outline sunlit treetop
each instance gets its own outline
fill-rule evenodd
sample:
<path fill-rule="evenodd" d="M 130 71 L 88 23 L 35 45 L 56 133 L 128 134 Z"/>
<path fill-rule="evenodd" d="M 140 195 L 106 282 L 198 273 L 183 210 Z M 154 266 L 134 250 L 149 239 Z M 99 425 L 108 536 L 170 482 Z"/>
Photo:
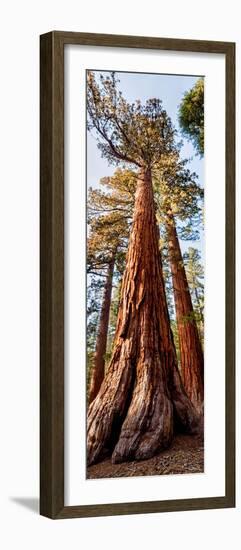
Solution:
<path fill-rule="evenodd" d="M 158 207 L 157 212 L 158 221 L 164 224 L 170 214 L 173 215 L 180 224 L 179 229 L 181 238 L 186 239 L 194 239 L 198 237 L 198 232 L 197 230 L 200 226 L 202 211 L 202 202 L 204 192 L 199 184 L 197 174 L 191 172 L 187 167 L 188 160 L 181 160 L 178 149 L 171 154 L 162 157 L 153 174 L 153 178 L 155 198 Z"/>
<path fill-rule="evenodd" d="M 112 176 L 104 177 L 100 179 L 99 188 L 94 190 L 91 188 L 89 189 L 88 212 L 88 221 L 90 222 L 93 218 L 102 214 L 117 213 L 121 219 L 124 210 L 128 209 L 128 207 L 133 206 L 135 194 L 137 174 L 133 171 L 129 170 L 124 170 L 117 168 Z"/>
<path fill-rule="evenodd" d="M 116 260 L 117 269 L 122 269 L 123 259 L 127 249 L 130 227 L 131 226 L 137 175 L 134 171 L 117 169 L 112 177 L 105 177 L 100 180 L 101 188 L 97 189 L 90 188 L 88 196 L 88 220 L 89 232 L 87 250 L 87 262 L 89 272 L 96 273 L 100 270 L 105 270 L 114 253 Z"/>
<path fill-rule="evenodd" d="M 163 107 L 160 99 L 155 98 L 147 100 L 144 105 L 138 100 L 131 104 L 126 101 L 118 87 L 118 81 L 114 72 L 99 74 L 98 79 L 95 72 L 87 71 L 87 97 L 88 129 L 96 131 L 98 146 L 103 156 L 112 164 L 129 163 L 138 167 L 147 167 L 152 168 L 160 160 L 160 156 L 172 151 L 175 133 L 171 121 Z"/>

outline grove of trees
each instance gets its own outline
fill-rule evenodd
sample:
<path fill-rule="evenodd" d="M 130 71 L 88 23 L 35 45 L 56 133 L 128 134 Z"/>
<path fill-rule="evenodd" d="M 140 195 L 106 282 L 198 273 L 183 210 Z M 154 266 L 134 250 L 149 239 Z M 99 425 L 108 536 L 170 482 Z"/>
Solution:
<path fill-rule="evenodd" d="M 202 220 L 203 190 L 195 173 L 189 172 L 188 161 L 181 158 L 174 127 L 159 98 L 128 103 L 119 90 L 116 73 L 95 73 L 88 70 L 87 91 L 88 130 L 95 136 L 102 155 L 116 169 L 112 176 L 102 178 L 97 189 L 90 188 L 88 193 L 87 294 L 87 351 L 88 365 L 87 459 L 89 466 L 110 454 L 113 462 L 150 458 L 157 452 L 169 446 L 176 431 L 196 434 L 202 425 L 204 390 L 203 340 L 204 336 L 204 275 L 199 251 L 191 245 L 183 255 L 179 239 L 190 240 L 191 244 L 197 239 Z M 200 124 L 200 132 L 195 144 L 200 154 L 203 146 L 202 113 L 198 116 L 195 107 L 196 125 Z M 183 114 L 192 90 L 184 98 L 179 112 Z M 199 108 L 203 110 L 203 104 L 199 101 Z"/>

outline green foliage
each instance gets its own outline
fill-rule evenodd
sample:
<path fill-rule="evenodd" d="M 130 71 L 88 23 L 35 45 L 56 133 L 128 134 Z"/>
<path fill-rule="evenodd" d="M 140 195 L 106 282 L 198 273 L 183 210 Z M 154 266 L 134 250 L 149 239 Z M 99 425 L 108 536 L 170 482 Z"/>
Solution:
<path fill-rule="evenodd" d="M 179 123 L 183 132 L 184 136 L 192 140 L 193 144 L 197 151 L 201 156 L 204 154 L 204 79 L 200 77 L 195 84 L 192 89 L 185 93 L 185 94 L 179 108 Z"/>

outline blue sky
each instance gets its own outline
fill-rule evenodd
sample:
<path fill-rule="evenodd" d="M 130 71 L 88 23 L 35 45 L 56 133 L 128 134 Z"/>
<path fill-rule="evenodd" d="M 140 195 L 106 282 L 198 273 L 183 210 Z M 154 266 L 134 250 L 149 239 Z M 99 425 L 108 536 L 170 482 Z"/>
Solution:
<path fill-rule="evenodd" d="M 119 80 L 119 88 L 122 92 L 125 99 L 131 103 L 138 99 L 143 102 L 150 98 L 156 97 L 160 98 L 178 133 L 177 140 L 183 140 L 183 145 L 181 151 L 181 157 L 190 159 L 188 166 L 190 170 L 197 173 L 201 186 L 204 186 L 204 160 L 197 156 L 192 144 L 181 135 L 178 120 L 178 108 L 185 92 L 189 90 L 195 83 L 199 77 L 197 76 L 173 75 L 145 74 L 135 73 L 115 73 Z M 105 176 L 112 175 L 117 167 L 108 165 L 107 159 L 101 158 L 101 154 L 97 146 L 96 138 L 93 133 L 88 132 L 87 141 L 87 186 L 98 188 L 100 178 Z M 199 241 L 192 242 L 192 241 L 181 242 L 181 247 L 183 252 L 191 245 L 199 249 L 203 257 L 203 233 L 201 232 Z"/>

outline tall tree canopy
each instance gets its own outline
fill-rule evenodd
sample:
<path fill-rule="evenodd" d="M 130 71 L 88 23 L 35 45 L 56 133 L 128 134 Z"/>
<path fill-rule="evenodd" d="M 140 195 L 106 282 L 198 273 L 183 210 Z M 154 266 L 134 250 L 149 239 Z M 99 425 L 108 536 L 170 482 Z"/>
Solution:
<path fill-rule="evenodd" d="M 191 139 L 196 150 L 201 156 L 204 154 L 204 78 L 199 78 L 192 89 L 185 93 L 179 108 L 179 123 L 185 137 Z"/>
<path fill-rule="evenodd" d="M 150 99 L 143 106 L 139 100 L 131 104 L 126 101 L 117 87 L 118 81 L 114 72 L 99 75 L 99 84 L 92 71 L 88 71 L 87 82 L 87 94 L 88 130 L 95 129 L 97 133 L 98 146 L 105 158 L 111 163 L 127 162 L 139 167 L 146 167 L 151 168 L 158 163 L 162 154 L 169 152 L 173 149 L 174 130 L 171 121 L 162 105 L 161 100 L 156 98 Z"/>

